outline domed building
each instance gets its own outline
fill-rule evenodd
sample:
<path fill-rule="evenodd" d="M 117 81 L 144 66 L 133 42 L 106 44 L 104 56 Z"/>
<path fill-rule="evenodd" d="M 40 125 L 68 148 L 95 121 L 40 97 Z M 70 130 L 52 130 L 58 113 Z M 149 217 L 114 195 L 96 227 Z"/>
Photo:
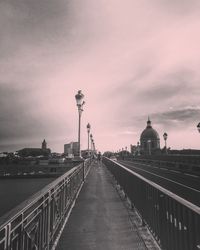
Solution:
<path fill-rule="evenodd" d="M 155 154 L 155 153 L 159 152 L 160 148 L 160 140 L 159 135 L 156 130 L 152 128 L 151 122 L 149 118 L 148 117 L 147 126 L 143 131 L 141 134 L 140 139 L 140 145 L 141 153 L 147 155 Z"/>

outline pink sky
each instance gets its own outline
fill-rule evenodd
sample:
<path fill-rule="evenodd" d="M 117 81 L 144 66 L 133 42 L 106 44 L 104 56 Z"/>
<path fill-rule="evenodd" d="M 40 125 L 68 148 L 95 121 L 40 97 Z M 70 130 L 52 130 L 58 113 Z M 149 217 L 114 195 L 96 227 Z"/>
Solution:
<path fill-rule="evenodd" d="M 141 131 L 145 128 L 148 114 L 161 138 L 161 147 L 164 143 L 161 135 L 166 131 L 169 136 L 168 145 L 172 148 L 200 148 L 200 139 L 196 127 L 200 119 L 200 89 L 199 85 L 200 75 L 200 31 L 200 0 L 176 0 L 172 1 L 162 0 L 151 1 L 147 0 L 128 0 L 124 1 L 112 0 L 82 0 L 69 1 L 65 0 L 21 1 L 12 0 L 0 2 L 0 34 L 1 38 L 0 49 L 0 113 L 1 117 L 0 122 L 0 150 L 14 150 L 23 147 L 39 146 L 42 140 L 46 139 L 50 148 L 54 151 L 62 152 L 64 143 L 77 140 L 77 121 L 78 115 L 74 97 L 79 88 L 84 92 L 86 103 L 82 118 L 82 148 L 86 148 L 87 144 L 86 124 L 90 122 L 98 150 L 115 150 L 138 143 Z"/>

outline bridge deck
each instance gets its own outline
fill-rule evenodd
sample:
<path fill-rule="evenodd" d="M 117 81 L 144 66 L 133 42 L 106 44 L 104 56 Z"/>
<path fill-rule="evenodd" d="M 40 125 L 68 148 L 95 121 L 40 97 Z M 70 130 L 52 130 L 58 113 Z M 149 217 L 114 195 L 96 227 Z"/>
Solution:
<path fill-rule="evenodd" d="M 68 249 L 73 250 L 92 250 L 96 249 L 103 250 L 129 250 L 133 249 L 142 250 L 147 249 L 137 230 L 131 222 L 129 214 L 112 183 L 113 183 L 111 176 L 107 172 L 106 168 L 103 166 L 99 166 L 96 164 L 91 167 L 90 172 L 76 202 L 69 219 L 65 227 L 58 244 L 55 250 L 64 250 Z"/>

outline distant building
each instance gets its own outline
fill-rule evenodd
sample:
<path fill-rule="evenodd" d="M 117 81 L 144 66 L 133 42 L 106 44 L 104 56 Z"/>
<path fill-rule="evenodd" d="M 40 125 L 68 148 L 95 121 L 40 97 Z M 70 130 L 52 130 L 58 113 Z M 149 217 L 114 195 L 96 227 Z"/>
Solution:
<path fill-rule="evenodd" d="M 45 140 L 45 138 L 42 143 L 42 149 L 45 150 L 47 149 L 47 144 Z"/>
<path fill-rule="evenodd" d="M 141 134 L 140 139 L 140 149 L 142 154 L 149 155 L 155 154 L 159 152 L 160 152 L 160 140 L 159 135 L 156 130 L 152 128 L 151 122 L 149 118 L 148 117 L 147 125 L 146 127 Z"/>
<path fill-rule="evenodd" d="M 0 158 L 5 158 L 9 155 L 8 154 L 7 152 L 0 152 Z"/>
<path fill-rule="evenodd" d="M 195 155 L 200 155 L 200 150 L 196 149 L 189 149 L 175 150 L 171 150 L 170 148 L 169 152 L 170 154 L 181 155 L 192 155 L 190 156 Z"/>
<path fill-rule="evenodd" d="M 42 144 L 42 148 L 24 148 L 20 150 L 17 151 L 19 156 L 23 157 L 27 157 L 32 156 L 32 157 L 43 156 L 50 156 L 48 155 L 52 152 L 51 151 L 48 147 L 47 149 L 47 144 L 45 140 L 43 140 Z"/>
<path fill-rule="evenodd" d="M 32 148 L 24 148 L 20 150 L 18 150 L 18 155 L 22 157 L 26 157 L 30 156 L 34 157 L 41 156 L 49 156 L 50 152 L 51 153 L 50 149 L 33 148 Z"/>
<path fill-rule="evenodd" d="M 135 155 L 137 150 L 137 146 L 136 145 L 132 145 L 131 143 L 130 147 L 130 151 L 132 155 Z"/>
<path fill-rule="evenodd" d="M 135 156 L 139 156 L 140 154 L 140 146 L 138 141 L 137 145 L 132 145 L 131 143 L 130 148 L 131 154 Z"/>
<path fill-rule="evenodd" d="M 71 142 L 67 144 L 64 144 L 64 154 L 68 156 L 79 156 L 79 146 L 78 142 Z"/>
<path fill-rule="evenodd" d="M 81 155 L 83 158 L 87 158 L 91 156 L 93 154 L 91 153 L 96 153 L 96 151 L 94 152 L 91 150 L 88 151 L 88 149 L 84 150 L 81 150 Z"/>

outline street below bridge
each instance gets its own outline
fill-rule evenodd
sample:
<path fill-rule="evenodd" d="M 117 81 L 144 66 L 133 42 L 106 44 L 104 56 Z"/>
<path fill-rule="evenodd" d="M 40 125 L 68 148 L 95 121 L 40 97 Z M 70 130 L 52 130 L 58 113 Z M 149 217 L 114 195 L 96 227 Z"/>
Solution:
<path fill-rule="evenodd" d="M 198 206 L 200 206 L 200 177 L 198 176 L 182 173 L 176 170 L 168 169 L 165 167 L 160 167 L 152 165 L 142 163 L 138 163 L 129 161 L 124 161 L 120 160 L 119 163 L 135 172 L 152 181 L 167 189 L 177 195 L 194 204 Z"/>

